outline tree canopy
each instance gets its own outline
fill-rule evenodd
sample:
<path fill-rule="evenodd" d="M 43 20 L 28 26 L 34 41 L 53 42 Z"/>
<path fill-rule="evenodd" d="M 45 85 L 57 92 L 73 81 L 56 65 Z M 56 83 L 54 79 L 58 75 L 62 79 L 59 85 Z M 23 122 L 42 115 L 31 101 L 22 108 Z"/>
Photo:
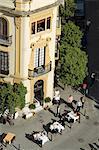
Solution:
<path fill-rule="evenodd" d="M 60 50 L 60 66 L 61 64 L 60 71 L 60 80 L 65 86 L 65 84 L 74 86 L 78 85 L 82 83 L 87 74 L 87 68 L 88 58 L 85 52 L 80 49 L 81 47 L 81 39 L 83 35 L 78 26 L 77 26 L 72 22 L 70 21 L 63 26 L 62 35 L 60 43 L 61 43 Z"/>
<path fill-rule="evenodd" d="M 60 78 L 61 82 L 65 85 L 65 84 L 69 85 L 74 86 L 81 84 L 86 76 L 87 72 L 87 67 L 86 67 L 88 60 L 87 62 L 87 57 L 85 52 L 80 50 L 80 48 L 72 47 L 68 45 L 69 46 L 65 46 L 65 51 L 66 51 L 64 55 L 61 58 L 61 63 L 60 74 Z M 62 49 L 64 48 L 62 47 L 61 47 Z"/>
<path fill-rule="evenodd" d="M 66 45 L 68 44 L 74 47 L 81 47 L 81 39 L 83 35 L 83 34 L 80 30 L 79 26 L 77 26 L 71 21 L 70 21 L 64 25 L 62 29 L 62 33 L 61 37 L 62 35 L 61 41 L 61 45 L 62 43 Z"/>
<path fill-rule="evenodd" d="M 24 85 L 22 83 L 18 84 L 11 85 L 10 83 L 0 83 L 0 109 L 2 113 L 3 113 L 6 108 L 8 108 L 10 112 L 10 113 L 14 113 L 15 109 L 15 107 L 23 108 L 25 105 L 25 95 L 27 92 L 26 87 L 24 87 Z"/>
<path fill-rule="evenodd" d="M 73 16 L 74 16 L 75 7 L 75 3 L 74 0 L 64 0 L 64 6 L 62 5 L 60 5 L 59 10 L 60 16 L 61 16 L 63 20 L 65 20 Z"/>

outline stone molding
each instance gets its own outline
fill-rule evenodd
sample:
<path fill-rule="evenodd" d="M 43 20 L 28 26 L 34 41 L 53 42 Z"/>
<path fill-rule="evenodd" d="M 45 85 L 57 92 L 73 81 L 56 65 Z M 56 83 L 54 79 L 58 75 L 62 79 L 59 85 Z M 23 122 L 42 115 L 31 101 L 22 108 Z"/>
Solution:
<path fill-rule="evenodd" d="M 42 7 L 34 10 L 25 12 L 26 11 L 18 11 L 14 9 L 16 8 L 11 9 L 13 8 L 9 8 L 2 6 L 0 6 L 0 13 L 3 13 L 9 16 L 22 16 L 22 17 L 26 16 L 37 13 L 44 10 L 57 6 L 61 4 L 62 2 L 62 0 L 57 0 L 55 3 Z"/>

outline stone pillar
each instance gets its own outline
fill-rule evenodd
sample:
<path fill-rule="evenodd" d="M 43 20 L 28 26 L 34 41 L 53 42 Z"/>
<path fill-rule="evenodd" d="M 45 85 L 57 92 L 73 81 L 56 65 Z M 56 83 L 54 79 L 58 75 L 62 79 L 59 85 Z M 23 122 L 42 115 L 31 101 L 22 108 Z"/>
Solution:
<path fill-rule="evenodd" d="M 28 16 L 22 18 L 21 31 L 21 55 L 20 53 L 21 57 L 21 66 L 20 64 L 21 72 L 21 76 L 24 77 L 28 77 L 28 67 L 30 60 L 31 51 L 30 50 L 30 27 L 29 23 L 30 21 L 30 17 L 26 17 Z"/>
<path fill-rule="evenodd" d="M 21 47 L 20 42 L 21 38 L 20 40 L 21 34 L 21 17 L 16 17 L 15 20 L 15 50 L 16 48 L 15 53 L 15 75 L 18 76 L 19 76 L 20 72 L 20 45 Z"/>

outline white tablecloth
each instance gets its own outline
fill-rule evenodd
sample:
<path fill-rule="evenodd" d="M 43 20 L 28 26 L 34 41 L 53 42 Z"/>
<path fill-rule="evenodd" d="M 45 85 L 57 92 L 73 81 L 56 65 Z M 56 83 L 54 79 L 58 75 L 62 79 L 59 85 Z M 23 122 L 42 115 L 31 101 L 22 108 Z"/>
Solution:
<path fill-rule="evenodd" d="M 49 138 L 41 132 L 39 133 L 37 133 L 33 135 L 35 140 L 42 141 L 42 145 L 44 145 L 44 142 L 45 144 L 48 140 L 49 142 Z"/>
<path fill-rule="evenodd" d="M 59 122 L 55 122 L 51 125 L 50 126 L 51 131 L 57 129 L 60 134 L 61 130 L 64 130 L 64 126 L 62 126 Z"/>
<path fill-rule="evenodd" d="M 76 115 L 78 114 L 76 114 L 72 111 L 67 114 L 72 120 L 73 118 L 75 123 L 79 118 L 80 117 Z"/>

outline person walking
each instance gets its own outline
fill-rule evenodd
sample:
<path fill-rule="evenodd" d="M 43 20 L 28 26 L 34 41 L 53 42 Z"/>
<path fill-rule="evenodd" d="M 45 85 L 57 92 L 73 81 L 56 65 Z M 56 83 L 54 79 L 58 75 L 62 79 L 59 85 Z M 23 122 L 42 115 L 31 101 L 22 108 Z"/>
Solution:
<path fill-rule="evenodd" d="M 60 105 L 57 105 L 57 112 L 56 116 L 60 117 Z"/>
<path fill-rule="evenodd" d="M 85 100 L 85 96 L 83 96 L 80 98 L 82 105 L 82 110 L 84 108 Z"/>
<path fill-rule="evenodd" d="M 69 95 L 68 100 L 68 106 L 72 108 L 73 110 L 73 105 L 72 104 L 73 100 L 73 96 L 71 95 Z"/>
<path fill-rule="evenodd" d="M 93 84 L 94 84 L 95 80 L 95 74 L 94 71 L 91 75 L 91 79 L 90 86 L 91 88 Z"/>
<path fill-rule="evenodd" d="M 76 112 L 80 112 L 80 108 L 82 107 L 82 103 L 80 99 L 79 101 L 78 99 L 77 104 Z"/>
<path fill-rule="evenodd" d="M 89 18 L 86 23 L 86 32 L 88 32 L 91 24 L 91 20 Z"/>
<path fill-rule="evenodd" d="M 85 117 L 86 115 L 86 111 L 87 107 L 86 103 L 86 99 L 85 95 L 80 98 L 82 104 L 83 114 Z"/>
<path fill-rule="evenodd" d="M 85 83 L 83 83 L 82 88 L 82 92 L 84 95 L 88 94 L 88 85 L 85 81 Z"/>

